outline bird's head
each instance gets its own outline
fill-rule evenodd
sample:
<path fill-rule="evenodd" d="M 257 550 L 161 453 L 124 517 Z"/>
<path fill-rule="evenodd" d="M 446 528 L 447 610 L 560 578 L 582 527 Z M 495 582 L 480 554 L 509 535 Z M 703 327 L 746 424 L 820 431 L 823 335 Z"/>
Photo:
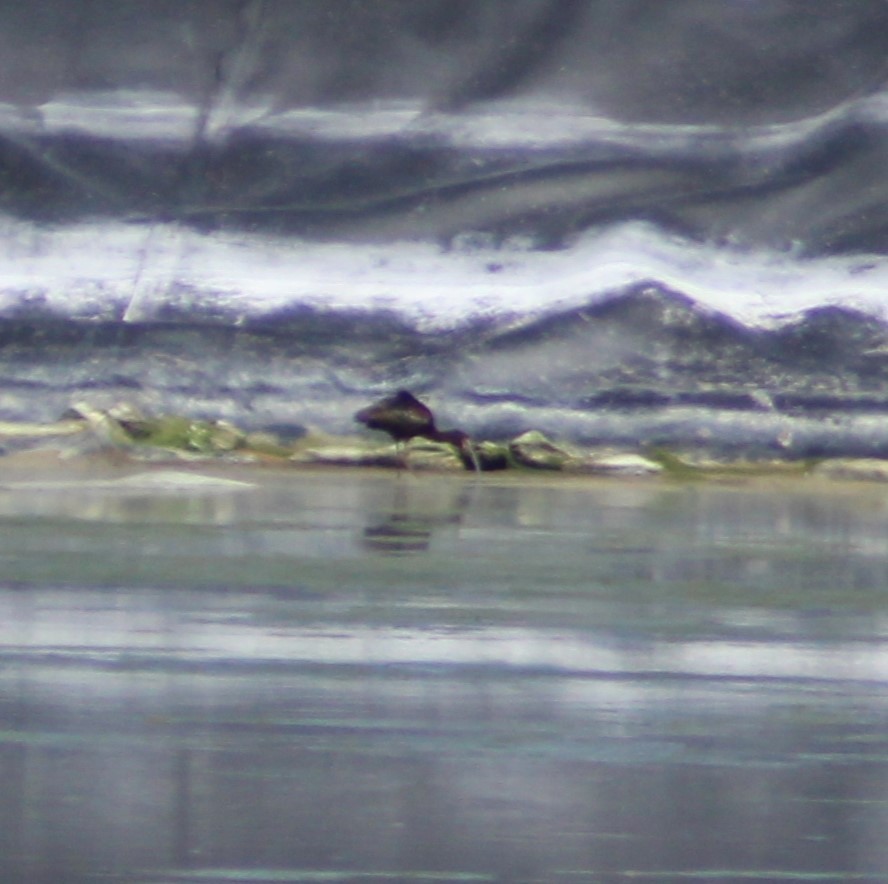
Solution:
<path fill-rule="evenodd" d="M 480 465 L 475 448 L 468 434 L 461 430 L 456 429 L 447 431 L 437 431 L 435 438 L 439 441 L 446 442 L 455 446 L 459 451 L 462 459 L 467 469 L 473 469 L 477 472 L 481 471 Z"/>

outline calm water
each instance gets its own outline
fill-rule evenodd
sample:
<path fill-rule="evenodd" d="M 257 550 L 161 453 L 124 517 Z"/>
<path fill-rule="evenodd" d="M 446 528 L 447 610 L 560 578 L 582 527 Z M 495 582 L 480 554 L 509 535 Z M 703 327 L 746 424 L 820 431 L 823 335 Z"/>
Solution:
<path fill-rule="evenodd" d="M 199 485 L 163 472 L 102 482 L 86 478 L 0 486 L 0 880 L 32 884 L 85 882 L 478 881 L 885 880 L 888 866 L 888 490 L 871 486 L 724 487 L 698 484 L 538 481 L 259 471 L 238 476 L 246 485 Z"/>

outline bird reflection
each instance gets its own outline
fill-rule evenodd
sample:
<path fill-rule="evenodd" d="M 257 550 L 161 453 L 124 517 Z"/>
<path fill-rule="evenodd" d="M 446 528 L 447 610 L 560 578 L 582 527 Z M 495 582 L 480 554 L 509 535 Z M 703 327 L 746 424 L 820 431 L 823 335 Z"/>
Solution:
<path fill-rule="evenodd" d="M 473 486 L 437 483 L 433 486 L 406 486 L 399 483 L 393 489 L 393 499 L 390 507 L 378 514 L 371 524 L 364 528 L 362 544 L 367 550 L 382 554 L 398 554 L 421 553 L 429 550 L 435 533 L 446 528 L 460 525 L 469 506 L 473 492 Z"/>
<path fill-rule="evenodd" d="M 385 554 L 392 554 L 416 552 L 423 552 L 429 549 L 433 527 L 428 520 L 413 518 L 405 514 L 393 513 L 384 523 L 365 527 L 363 536 L 365 548 Z"/>

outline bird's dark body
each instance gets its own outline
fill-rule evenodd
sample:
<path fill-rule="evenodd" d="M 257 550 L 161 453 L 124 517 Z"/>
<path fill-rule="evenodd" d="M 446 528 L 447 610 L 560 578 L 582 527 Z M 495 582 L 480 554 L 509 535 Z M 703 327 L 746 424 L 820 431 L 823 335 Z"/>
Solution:
<path fill-rule="evenodd" d="M 406 390 L 401 390 L 391 396 L 386 397 L 360 411 L 355 415 L 355 419 L 369 428 L 387 432 L 397 442 L 405 442 L 417 436 L 427 437 L 429 433 L 437 433 L 433 414 L 427 406 Z"/>
<path fill-rule="evenodd" d="M 437 429 L 432 411 L 422 402 L 407 390 L 400 390 L 394 394 L 380 400 L 355 414 L 355 419 L 369 428 L 387 432 L 397 444 L 405 442 L 416 437 L 421 437 L 454 445 L 458 450 L 467 468 L 478 469 L 477 458 L 466 433 L 460 430 L 441 431 Z"/>

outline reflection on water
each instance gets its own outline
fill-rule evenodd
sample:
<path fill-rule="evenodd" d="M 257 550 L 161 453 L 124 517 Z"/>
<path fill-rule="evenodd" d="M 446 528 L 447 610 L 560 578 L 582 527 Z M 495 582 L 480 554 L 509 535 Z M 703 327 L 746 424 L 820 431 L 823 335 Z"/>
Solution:
<path fill-rule="evenodd" d="M 433 533 L 439 532 L 447 525 L 460 525 L 473 497 L 473 492 L 476 486 L 457 483 L 442 487 L 432 483 L 406 481 L 395 483 L 390 493 L 391 501 L 384 501 L 363 531 L 364 545 L 366 549 L 373 552 L 394 554 L 427 551 L 430 547 Z"/>
<path fill-rule="evenodd" d="M 0 491 L 0 880 L 14 882 L 141 881 L 550 881 L 794 879 L 884 880 L 888 872 L 888 597 L 888 498 L 882 488 L 766 489 L 613 482 L 570 484 L 459 477 L 257 473 L 236 486 L 162 474 L 65 486 L 7 483 Z"/>

